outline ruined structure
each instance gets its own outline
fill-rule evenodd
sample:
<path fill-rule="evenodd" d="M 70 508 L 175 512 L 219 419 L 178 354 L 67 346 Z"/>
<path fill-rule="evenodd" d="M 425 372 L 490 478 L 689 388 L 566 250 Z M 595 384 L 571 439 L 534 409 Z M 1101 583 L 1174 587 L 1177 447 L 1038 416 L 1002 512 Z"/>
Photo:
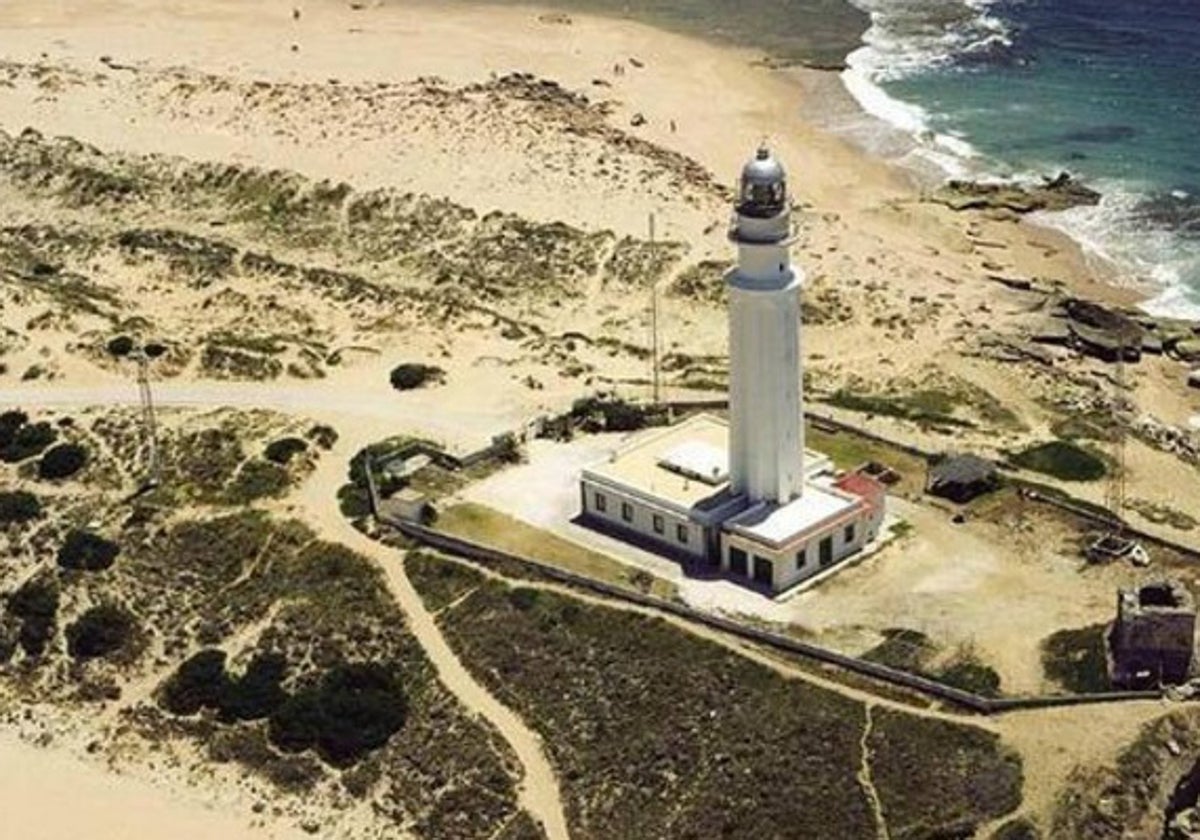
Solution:
<path fill-rule="evenodd" d="M 1179 581 L 1163 580 L 1144 584 L 1136 589 L 1120 590 L 1118 594 L 1118 614 L 1110 638 L 1110 679 L 1114 686 L 1125 688 L 1151 688 L 1166 684 L 1178 684 L 1188 680 L 1193 670 L 1194 638 L 1196 619 L 1195 601 L 1190 591 Z"/>

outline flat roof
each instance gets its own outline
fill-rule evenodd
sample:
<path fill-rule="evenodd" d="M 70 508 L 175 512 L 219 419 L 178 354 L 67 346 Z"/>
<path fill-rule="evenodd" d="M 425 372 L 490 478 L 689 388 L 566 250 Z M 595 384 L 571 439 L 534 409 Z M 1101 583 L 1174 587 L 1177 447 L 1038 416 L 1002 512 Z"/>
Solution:
<path fill-rule="evenodd" d="M 720 419 L 708 414 L 699 414 L 676 425 L 642 435 L 615 453 L 607 462 L 586 468 L 583 475 L 604 479 L 654 497 L 684 509 L 689 509 L 701 501 L 718 493 L 727 485 L 727 480 L 714 484 L 692 478 L 661 465 L 664 459 L 686 446 L 693 451 L 720 451 L 727 462 L 728 425 Z"/>
<path fill-rule="evenodd" d="M 735 532 L 759 541 L 779 545 L 784 544 L 826 522 L 851 512 L 862 504 L 859 499 L 845 496 L 831 490 L 822 488 L 812 483 L 806 483 L 802 495 L 782 506 L 764 502 L 755 505 L 726 521 L 726 525 Z"/>
<path fill-rule="evenodd" d="M 667 451 L 658 461 L 659 466 L 687 477 L 694 478 L 712 486 L 718 486 L 728 481 L 728 455 L 726 449 L 700 440 L 690 439 Z"/>
<path fill-rule="evenodd" d="M 728 423 L 722 419 L 709 414 L 698 414 L 676 425 L 649 431 L 639 435 L 614 453 L 607 462 L 587 467 L 583 471 L 584 478 L 600 481 L 687 513 L 707 501 L 702 507 L 710 515 L 733 505 L 735 509 L 745 504 L 743 496 L 732 496 L 728 489 Z M 831 461 L 822 454 L 805 449 L 805 497 L 817 493 L 842 501 L 843 497 L 815 488 L 811 482 L 816 474 L 831 468 Z M 715 481 L 711 473 L 715 466 L 721 473 Z M 700 479 L 694 473 L 703 473 Z"/>

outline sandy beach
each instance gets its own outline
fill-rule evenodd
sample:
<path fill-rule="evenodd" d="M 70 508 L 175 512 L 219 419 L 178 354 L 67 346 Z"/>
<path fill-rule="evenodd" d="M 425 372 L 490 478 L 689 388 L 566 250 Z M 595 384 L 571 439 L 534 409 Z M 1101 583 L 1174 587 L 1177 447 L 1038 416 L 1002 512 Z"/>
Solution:
<path fill-rule="evenodd" d="M 170 349 L 156 371 L 165 408 L 259 407 L 331 423 L 343 437 L 296 500 L 319 532 L 346 527 L 324 523 L 350 453 L 390 433 L 421 434 L 463 451 L 605 387 L 639 399 L 649 395 L 650 286 L 658 290 L 667 395 L 703 396 L 724 390 L 725 312 L 719 294 L 731 187 L 744 159 L 765 140 L 787 165 L 800 213 L 795 261 L 808 273 L 804 349 L 818 402 L 846 389 L 891 396 L 916 392 L 949 395 L 962 425 L 955 433 L 825 407 L 870 429 L 930 449 L 961 447 L 992 454 L 1048 438 L 1067 413 L 1105 409 L 1112 378 L 1104 364 L 1058 349 L 1022 356 L 1055 297 L 1076 295 L 1122 307 L 1143 297 L 1063 235 L 1005 212 L 953 210 L 928 198 L 910 173 L 869 157 L 829 127 L 858 119 L 833 73 L 795 68 L 771 70 L 757 51 L 715 45 L 631 22 L 527 7 L 321 2 L 10 0 L 0 7 L 0 225 L 13 254 L 41 246 L 56 254 L 55 271 L 87 279 L 91 292 L 53 295 L 25 276 L 0 285 L 0 406 L 55 411 L 137 401 L 131 368 L 106 357 L 103 344 L 118 330 L 165 341 Z M 171 779 L 151 785 L 0 733 L 0 806 L 19 837 L 292 837 L 215 807 L 205 793 Z M 1130 498 L 1200 517 L 1196 467 L 1144 437 L 1130 442 L 1127 482 Z M 1182 428 L 1200 407 L 1174 359 L 1147 355 L 1129 374 L 1138 414 L 1155 428 Z M 399 361 L 430 361 L 445 369 L 445 386 L 397 396 L 386 375 Z M 1132 513 L 1138 524 L 1184 542 L 1197 537 Z M 1099 503 L 1105 488 L 1095 482 L 1071 491 Z"/>
<path fill-rule="evenodd" d="M 82 834 L 102 840 L 128 840 L 135 837 L 150 840 L 209 840 L 213 838 L 299 838 L 307 835 L 287 825 L 266 825 L 267 820 L 251 814 L 235 815 L 213 806 L 202 793 L 155 785 L 145 780 L 115 774 L 55 748 L 34 747 L 6 733 L 0 733 L 0 803 L 5 815 L 2 823 L 6 835 L 34 840 L 57 840 Z"/>

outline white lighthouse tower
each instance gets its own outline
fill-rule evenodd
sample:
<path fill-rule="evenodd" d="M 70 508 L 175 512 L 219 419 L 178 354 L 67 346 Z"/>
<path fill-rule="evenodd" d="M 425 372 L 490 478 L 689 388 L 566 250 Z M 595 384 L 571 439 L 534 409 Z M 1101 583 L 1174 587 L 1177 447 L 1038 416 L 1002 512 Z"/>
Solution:
<path fill-rule="evenodd" d="M 791 269 L 789 251 L 791 243 L 790 204 L 784 169 L 765 145 L 743 169 L 735 220 L 729 238 L 738 245 L 738 264 L 726 277 L 729 294 L 730 408 L 729 445 L 729 477 L 732 491 L 747 495 L 750 500 L 786 504 L 800 495 L 804 485 L 800 356 L 800 293 L 802 274 Z"/>

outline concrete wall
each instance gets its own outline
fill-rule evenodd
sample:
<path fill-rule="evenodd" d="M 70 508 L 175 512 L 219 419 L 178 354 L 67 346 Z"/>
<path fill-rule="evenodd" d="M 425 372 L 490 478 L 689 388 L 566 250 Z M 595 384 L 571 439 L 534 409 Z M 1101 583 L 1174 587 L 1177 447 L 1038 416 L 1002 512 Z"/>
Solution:
<path fill-rule="evenodd" d="M 679 552 L 701 559 L 705 557 L 705 530 L 702 526 L 675 512 L 656 506 L 608 487 L 583 479 L 581 483 L 581 510 L 584 515 L 600 521 L 611 528 L 626 532 L 639 539 L 661 545 L 673 552 Z M 661 518 L 662 530 L 660 534 L 655 528 L 655 517 Z M 687 541 L 680 541 L 678 530 L 681 526 L 685 531 Z M 626 518 L 623 506 L 627 506 L 630 517 Z M 602 511 L 597 494 L 604 499 Z"/>
<path fill-rule="evenodd" d="M 882 515 L 872 517 L 865 512 L 853 520 L 854 531 L 852 539 L 846 540 L 846 523 L 815 534 L 803 544 L 804 557 L 802 564 L 797 564 L 799 549 L 773 549 L 735 533 L 723 533 L 721 539 L 721 570 L 732 577 L 730 558 L 731 549 L 738 548 L 748 555 L 746 580 L 754 580 L 754 556 L 762 557 L 772 563 L 771 591 L 779 592 L 829 568 L 858 551 L 877 534 Z M 827 536 L 832 537 L 832 561 L 822 566 L 819 560 L 820 541 Z"/>

